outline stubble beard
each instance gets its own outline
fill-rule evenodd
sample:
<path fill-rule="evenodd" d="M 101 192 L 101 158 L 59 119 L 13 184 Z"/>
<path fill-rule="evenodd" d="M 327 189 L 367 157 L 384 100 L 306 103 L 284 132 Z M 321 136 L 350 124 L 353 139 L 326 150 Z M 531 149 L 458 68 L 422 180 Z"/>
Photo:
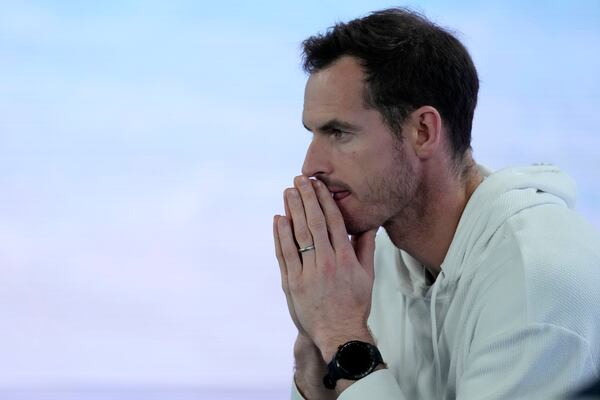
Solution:
<path fill-rule="evenodd" d="M 395 150 L 392 163 L 380 176 L 368 178 L 365 183 L 366 191 L 360 200 L 361 208 L 351 215 L 343 215 L 348 235 L 359 235 L 369 230 L 384 226 L 394 219 L 401 219 L 411 214 L 419 213 L 419 180 L 411 164 L 407 162 L 399 146 Z"/>

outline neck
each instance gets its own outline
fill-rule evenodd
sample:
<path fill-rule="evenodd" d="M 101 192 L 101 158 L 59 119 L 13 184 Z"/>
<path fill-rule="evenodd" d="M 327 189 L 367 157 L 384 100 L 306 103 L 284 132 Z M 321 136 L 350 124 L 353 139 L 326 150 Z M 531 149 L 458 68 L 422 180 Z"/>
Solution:
<path fill-rule="evenodd" d="M 407 252 L 424 265 L 433 276 L 437 277 L 441 270 L 441 266 L 445 258 L 456 231 L 460 219 L 468 201 L 475 190 L 483 179 L 472 161 L 470 166 L 465 169 L 465 173 L 458 175 L 449 172 L 424 174 L 413 203 L 387 222 L 384 227 L 395 246 Z"/>

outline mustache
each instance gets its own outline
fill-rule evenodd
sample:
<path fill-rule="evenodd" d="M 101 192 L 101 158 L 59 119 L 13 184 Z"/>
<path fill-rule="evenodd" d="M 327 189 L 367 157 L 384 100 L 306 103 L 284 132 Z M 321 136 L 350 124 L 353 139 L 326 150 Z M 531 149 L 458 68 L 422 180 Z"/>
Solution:
<path fill-rule="evenodd" d="M 350 187 L 346 184 L 340 181 L 334 180 L 333 180 L 325 176 L 314 176 L 314 178 L 324 183 L 330 191 L 340 192 L 341 191 L 351 191 Z"/>

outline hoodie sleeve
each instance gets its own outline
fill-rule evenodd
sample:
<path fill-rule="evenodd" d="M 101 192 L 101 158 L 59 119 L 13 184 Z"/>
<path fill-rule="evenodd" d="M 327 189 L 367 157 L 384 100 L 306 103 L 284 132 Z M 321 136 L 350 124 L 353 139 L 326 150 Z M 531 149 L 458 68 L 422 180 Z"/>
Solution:
<path fill-rule="evenodd" d="M 573 332 L 559 326 L 548 324 L 532 324 L 524 328 L 496 335 L 483 342 L 472 349 L 463 375 L 458 379 L 456 399 L 464 400 L 483 399 L 550 399 L 561 398 L 567 394 L 565 388 L 577 389 L 574 385 L 591 378 L 588 373 L 595 370 L 589 343 L 585 339 Z"/>
<path fill-rule="evenodd" d="M 366 399 L 379 400 L 403 400 L 407 399 L 402 392 L 393 374 L 387 369 L 381 369 L 370 374 L 366 377 L 356 382 L 343 391 L 338 398 L 340 400 L 362 400 Z M 304 400 L 294 383 L 292 390 L 291 400 Z"/>

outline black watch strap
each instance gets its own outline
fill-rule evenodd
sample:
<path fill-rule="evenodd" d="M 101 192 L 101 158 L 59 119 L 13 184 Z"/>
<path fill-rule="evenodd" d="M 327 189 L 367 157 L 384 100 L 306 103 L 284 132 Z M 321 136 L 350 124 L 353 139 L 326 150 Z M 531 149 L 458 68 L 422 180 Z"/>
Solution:
<path fill-rule="evenodd" d="M 368 375 L 375 370 L 377 366 L 383 362 L 382 356 L 376 346 L 366 342 L 353 340 L 341 345 L 331 361 L 328 365 L 328 373 L 324 376 L 323 381 L 324 386 L 329 389 L 334 389 L 338 380 L 341 379 L 358 380 Z"/>

